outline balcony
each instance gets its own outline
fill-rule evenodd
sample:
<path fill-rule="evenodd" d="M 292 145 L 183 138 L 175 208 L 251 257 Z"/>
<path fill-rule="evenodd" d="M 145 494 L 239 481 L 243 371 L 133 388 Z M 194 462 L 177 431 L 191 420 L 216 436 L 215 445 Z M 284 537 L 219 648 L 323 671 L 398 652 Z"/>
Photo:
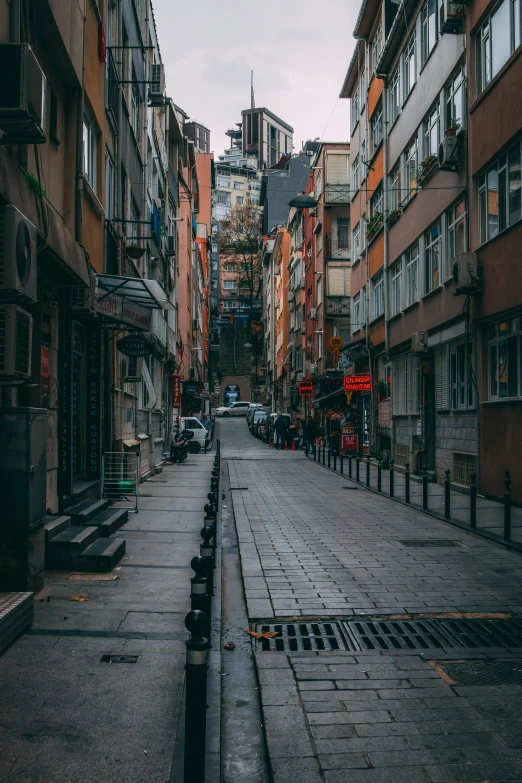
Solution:
<path fill-rule="evenodd" d="M 349 205 L 350 201 L 350 190 L 348 184 L 327 184 L 325 188 L 325 199 L 324 201 L 325 205 Z"/>
<path fill-rule="evenodd" d="M 167 353 L 168 359 L 175 361 L 177 356 L 177 346 L 176 333 L 171 327 L 167 325 L 166 327 Z"/>
<path fill-rule="evenodd" d="M 177 178 L 171 166 L 169 164 L 168 171 L 168 180 L 169 196 L 172 200 L 175 206 L 179 208 L 179 187 Z"/>
<path fill-rule="evenodd" d="M 342 318 L 350 317 L 350 297 L 346 296 L 327 296 L 325 300 L 325 309 L 324 311 L 325 317 L 344 317 Z"/>
<path fill-rule="evenodd" d="M 115 128 L 118 128 L 120 97 L 120 90 L 117 69 L 111 49 L 108 49 L 108 64 L 107 87 L 107 109 L 110 115 Z"/>
<path fill-rule="evenodd" d="M 348 239 L 339 241 L 340 240 L 333 240 L 328 238 L 325 242 L 326 258 L 332 260 L 349 260 L 350 256 L 350 243 Z"/>
<path fill-rule="evenodd" d="M 167 323 L 161 314 L 162 311 L 154 310 L 152 312 L 151 333 L 162 348 L 166 348 L 167 344 Z"/>

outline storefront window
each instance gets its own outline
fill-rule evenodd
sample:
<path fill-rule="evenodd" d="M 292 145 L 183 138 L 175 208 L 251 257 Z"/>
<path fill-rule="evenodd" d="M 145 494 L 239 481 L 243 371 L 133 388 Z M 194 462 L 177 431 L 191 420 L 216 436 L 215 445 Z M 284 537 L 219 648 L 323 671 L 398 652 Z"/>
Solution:
<path fill-rule="evenodd" d="M 517 317 L 491 325 L 488 330 L 488 353 L 489 399 L 508 399 L 522 396 L 522 317 Z"/>

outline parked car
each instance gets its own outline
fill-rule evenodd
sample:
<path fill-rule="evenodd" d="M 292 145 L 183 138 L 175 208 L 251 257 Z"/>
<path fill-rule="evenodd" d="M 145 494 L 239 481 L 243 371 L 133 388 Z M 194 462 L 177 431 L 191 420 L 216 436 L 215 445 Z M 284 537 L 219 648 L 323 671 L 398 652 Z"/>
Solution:
<path fill-rule="evenodd" d="M 261 440 L 265 440 L 265 435 L 267 424 L 270 420 L 268 415 L 265 413 L 263 417 L 259 418 L 255 425 L 254 436 Z"/>
<path fill-rule="evenodd" d="M 233 402 L 232 404 L 226 405 L 221 406 L 216 409 L 216 416 L 228 417 L 229 416 L 237 416 L 246 415 L 248 407 L 250 403 L 248 402 Z"/>
<path fill-rule="evenodd" d="M 190 453 L 198 453 L 203 448 L 210 443 L 210 434 L 199 419 L 195 417 L 181 417 L 180 425 L 181 432 L 188 430 L 193 432 L 193 437 L 189 444 L 188 449 Z"/>
<path fill-rule="evenodd" d="M 257 410 L 262 409 L 267 411 L 266 407 L 261 403 L 251 403 L 247 411 L 247 423 L 249 427 L 252 423 L 254 412 Z"/>
<path fill-rule="evenodd" d="M 249 427 L 250 431 L 253 435 L 257 435 L 257 423 L 261 421 L 261 419 L 266 418 L 269 411 L 265 408 L 256 408 L 252 413 L 252 415 L 249 422 L 247 413 L 247 423 Z"/>

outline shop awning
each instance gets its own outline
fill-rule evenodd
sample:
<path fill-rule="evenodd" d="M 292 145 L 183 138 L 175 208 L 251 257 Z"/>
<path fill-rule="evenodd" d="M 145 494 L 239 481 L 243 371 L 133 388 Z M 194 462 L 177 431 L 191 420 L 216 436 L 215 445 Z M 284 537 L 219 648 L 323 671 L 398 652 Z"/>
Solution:
<path fill-rule="evenodd" d="M 344 395 L 344 390 L 341 386 L 341 388 L 322 397 L 313 400 L 313 408 L 323 408 L 325 407 L 336 398 L 341 395 Z"/>
<path fill-rule="evenodd" d="M 158 281 L 139 278 L 122 277 L 115 275 L 97 274 L 98 302 L 108 296 L 115 295 L 147 308 L 164 310 L 175 309 L 175 305 L 169 301 L 167 293 Z"/>

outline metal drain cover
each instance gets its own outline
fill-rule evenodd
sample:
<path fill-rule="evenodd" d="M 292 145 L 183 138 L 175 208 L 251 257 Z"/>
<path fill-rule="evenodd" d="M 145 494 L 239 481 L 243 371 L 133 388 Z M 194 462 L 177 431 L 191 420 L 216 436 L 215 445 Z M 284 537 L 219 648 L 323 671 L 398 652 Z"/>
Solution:
<path fill-rule="evenodd" d="M 437 662 L 438 668 L 444 671 L 454 682 L 458 686 L 480 686 L 503 685 L 522 685 L 522 660 L 509 660 L 466 661 L 458 662 Z"/>
<path fill-rule="evenodd" d="M 257 633 L 276 632 L 277 636 L 270 638 L 260 638 L 256 640 L 256 650 L 261 651 L 292 652 L 297 651 L 322 651 L 343 650 L 347 649 L 347 645 L 338 622 L 319 622 L 299 623 L 272 624 L 265 624 L 256 626 Z"/>
<path fill-rule="evenodd" d="M 489 649 L 493 648 L 508 649 L 522 649 L 522 620 L 511 619 L 503 620 L 427 619 L 400 621 L 383 620 L 345 621 L 343 626 L 349 641 L 354 649 L 364 650 L 391 651 L 398 649 Z"/>
<path fill-rule="evenodd" d="M 137 662 L 138 655 L 110 655 L 109 654 L 101 656 L 100 662 L 112 663 L 127 664 L 132 664 Z"/>
<path fill-rule="evenodd" d="M 422 539 L 418 540 L 401 540 L 398 542 L 404 546 L 413 548 L 436 547 L 457 547 L 461 545 L 460 541 L 441 539 Z"/>

